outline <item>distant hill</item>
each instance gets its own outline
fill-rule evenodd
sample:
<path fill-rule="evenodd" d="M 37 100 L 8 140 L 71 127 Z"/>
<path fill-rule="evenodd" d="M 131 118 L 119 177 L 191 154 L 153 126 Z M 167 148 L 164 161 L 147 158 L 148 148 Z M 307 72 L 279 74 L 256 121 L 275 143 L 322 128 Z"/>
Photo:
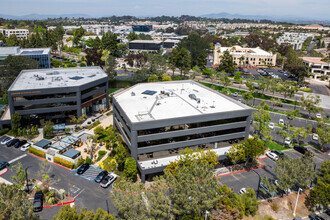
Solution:
<path fill-rule="evenodd" d="M 264 19 L 279 22 L 287 22 L 299 24 L 316 24 L 314 23 L 321 24 L 330 24 L 330 20 L 329 19 L 325 20 L 319 19 L 315 19 L 293 16 L 276 16 L 256 15 L 252 15 L 232 14 L 223 12 L 221 13 L 217 13 L 201 15 L 200 17 L 210 18 L 217 19 L 215 18 L 220 18 L 235 19 L 233 18 L 241 19 L 260 20 Z"/>
<path fill-rule="evenodd" d="M 82 17 L 87 18 L 91 18 L 91 16 L 84 14 L 69 14 L 53 15 L 49 15 L 31 14 L 27 15 L 19 16 L 12 15 L 0 14 L 0 18 L 16 20 L 45 20 L 49 18 L 58 18 L 62 17 L 63 18 L 67 17 L 70 18 L 77 18 Z"/>

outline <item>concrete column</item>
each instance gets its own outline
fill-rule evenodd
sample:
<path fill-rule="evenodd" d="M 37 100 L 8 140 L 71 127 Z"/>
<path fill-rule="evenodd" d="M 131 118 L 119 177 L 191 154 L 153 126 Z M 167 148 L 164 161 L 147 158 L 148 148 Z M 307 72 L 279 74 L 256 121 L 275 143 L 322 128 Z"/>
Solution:
<path fill-rule="evenodd" d="M 82 110 L 81 103 L 82 105 L 81 100 L 82 102 L 81 97 L 81 92 L 79 89 L 76 93 L 77 107 L 77 118 L 79 118 L 82 114 Z"/>
<path fill-rule="evenodd" d="M 137 146 L 138 148 L 137 144 L 138 146 L 137 141 L 137 131 L 135 130 L 131 130 L 131 138 L 130 136 L 131 140 L 131 155 L 137 162 Z"/>
<path fill-rule="evenodd" d="M 110 108 L 109 97 L 109 82 L 107 79 L 106 86 L 106 108 L 109 109 Z"/>
<path fill-rule="evenodd" d="M 247 124 L 245 130 L 245 138 L 243 139 L 247 139 L 249 136 L 250 126 L 251 126 L 250 122 L 252 118 L 251 114 L 248 118 L 247 116 Z"/>
<path fill-rule="evenodd" d="M 141 179 L 141 182 L 144 183 L 145 183 L 146 176 L 142 171 L 140 175 Z"/>

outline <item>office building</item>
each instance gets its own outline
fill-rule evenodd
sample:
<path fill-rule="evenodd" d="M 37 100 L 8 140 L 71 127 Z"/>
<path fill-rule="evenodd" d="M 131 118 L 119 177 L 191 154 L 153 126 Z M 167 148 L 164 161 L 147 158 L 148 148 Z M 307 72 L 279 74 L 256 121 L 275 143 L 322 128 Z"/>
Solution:
<path fill-rule="evenodd" d="M 134 40 L 130 42 L 129 43 L 129 49 L 132 51 L 157 51 L 162 49 L 163 47 L 163 43 L 162 41 L 150 40 Z"/>
<path fill-rule="evenodd" d="M 233 56 L 233 60 L 236 65 L 249 66 L 263 66 L 270 65 L 275 66 L 276 64 L 276 54 L 269 52 L 263 50 L 258 47 L 256 48 L 243 48 L 237 45 L 232 47 L 223 47 L 219 44 L 221 43 L 216 43 L 214 50 L 214 56 L 213 63 L 216 67 L 217 66 L 221 63 L 221 56 L 222 56 L 224 52 L 228 50 L 231 55 Z M 241 62 L 240 58 L 242 57 L 244 58 Z"/>
<path fill-rule="evenodd" d="M 0 50 L 0 63 L 4 60 L 10 55 L 15 56 L 27 56 L 39 62 L 39 67 L 43 69 L 44 68 L 49 68 L 51 67 L 50 56 L 51 49 L 49 48 L 26 48 L 22 49 L 19 47 L 1 47 Z"/>
<path fill-rule="evenodd" d="M 0 29 L 0 33 L 1 33 L 7 38 L 11 37 L 9 36 L 15 34 L 18 39 L 27 38 L 29 35 L 29 30 L 27 29 Z"/>
<path fill-rule="evenodd" d="M 135 32 L 149 32 L 153 30 L 153 26 L 151 25 L 132 25 L 132 30 Z"/>
<path fill-rule="evenodd" d="M 137 162 L 139 170 L 141 174 L 142 181 L 145 181 L 146 175 L 162 172 L 168 164 L 178 158 L 178 152 L 187 147 L 194 148 L 209 148 L 215 151 L 219 156 L 219 158 L 224 158 L 226 153 L 230 147 L 227 142 L 242 140 L 248 137 L 250 121 L 252 113 L 252 109 L 245 105 L 198 83 L 190 80 L 185 81 L 146 83 L 138 84 L 114 95 L 113 100 L 113 118 L 114 124 L 118 129 L 130 149 L 131 155 Z"/>
<path fill-rule="evenodd" d="M 285 44 L 292 45 L 293 49 L 296 50 L 301 50 L 304 42 L 309 37 L 313 39 L 314 38 L 314 34 L 312 33 L 299 33 L 285 32 L 284 34 L 277 39 L 277 43 L 280 44 Z"/>
<path fill-rule="evenodd" d="M 69 123 L 72 117 L 79 117 L 84 114 L 88 115 L 109 108 L 108 87 L 108 77 L 100 67 L 81 67 L 77 68 L 71 68 L 24 70 L 20 73 L 8 90 L 8 100 L 9 110 L 7 119 L 17 111 L 22 117 L 22 124 L 44 124 L 45 121 L 51 120 L 54 124 Z"/>
<path fill-rule="evenodd" d="M 322 61 L 322 58 L 320 57 L 302 57 L 303 62 L 309 67 L 310 71 L 314 76 L 315 79 L 320 77 L 323 76 L 330 76 L 330 62 L 328 62 Z"/>

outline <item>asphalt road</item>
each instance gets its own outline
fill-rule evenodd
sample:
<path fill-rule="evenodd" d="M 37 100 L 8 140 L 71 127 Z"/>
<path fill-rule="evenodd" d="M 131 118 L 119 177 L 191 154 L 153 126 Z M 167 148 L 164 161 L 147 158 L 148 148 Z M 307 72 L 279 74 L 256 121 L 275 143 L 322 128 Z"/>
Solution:
<path fill-rule="evenodd" d="M 75 197 L 75 204 L 78 208 L 87 207 L 88 210 L 95 210 L 98 208 L 105 210 L 109 209 L 110 213 L 115 214 L 117 213 L 111 201 L 110 195 L 111 187 L 105 189 L 101 187 L 93 181 L 88 180 L 76 175 L 74 171 L 70 171 L 49 162 L 50 166 L 48 173 L 55 179 L 61 179 L 61 181 L 51 186 L 59 189 L 63 188 L 68 192 L 70 196 Z M 0 162 L 5 161 L 10 161 L 18 158 L 25 154 L 25 156 L 12 163 L 11 166 L 21 162 L 24 168 L 28 167 L 29 177 L 31 179 L 33 178 L 42 179 L 35 176 L 39 169 L 39 164 L 42 160 L 19 150 L 13 147 L 7 147 L 0 144 Z M 61 207 L 53 207 L 51 208 L 45 208 L 42 212 L 38 213 L 43 219 L 52 219 L 52 216 L 56 214 Z M 1 176 L 3 178 L 9 181 L 11 176 L 16 174 L 9 168 L 7 173 Z M 108 202 L 108 208 L 106 205 L 106 199 Z"/>
<path fill-rule="evenodd" d="M 328 92 L 327 88 L 323 85 L 313 84 L 312 83 L 308 86 L 312 89 L 313 93 L 325 95 L 329 95 Z"/>

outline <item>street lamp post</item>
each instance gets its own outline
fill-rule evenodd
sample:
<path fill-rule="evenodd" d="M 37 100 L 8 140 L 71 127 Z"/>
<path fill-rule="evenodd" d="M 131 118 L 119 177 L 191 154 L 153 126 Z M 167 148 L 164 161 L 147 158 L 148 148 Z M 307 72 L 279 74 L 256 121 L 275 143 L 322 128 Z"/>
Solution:
<path fill-rule="evenodd" d="M 293 215 L 294 217 L 296 214 L 296 208 L 298 203 L 299 195 L 299 194 L 302 189 L 300 188 L 299 187 L 297 197 L 294 210 Z"/>
<path fill-rule="evenodd" d="M 27 169 L 29 168 L 28 166 L 25 170 L 26 180 L 27 183 L 26 184 L 27 190 L 29 194 L 29 189 L 28 176 Z"/>

